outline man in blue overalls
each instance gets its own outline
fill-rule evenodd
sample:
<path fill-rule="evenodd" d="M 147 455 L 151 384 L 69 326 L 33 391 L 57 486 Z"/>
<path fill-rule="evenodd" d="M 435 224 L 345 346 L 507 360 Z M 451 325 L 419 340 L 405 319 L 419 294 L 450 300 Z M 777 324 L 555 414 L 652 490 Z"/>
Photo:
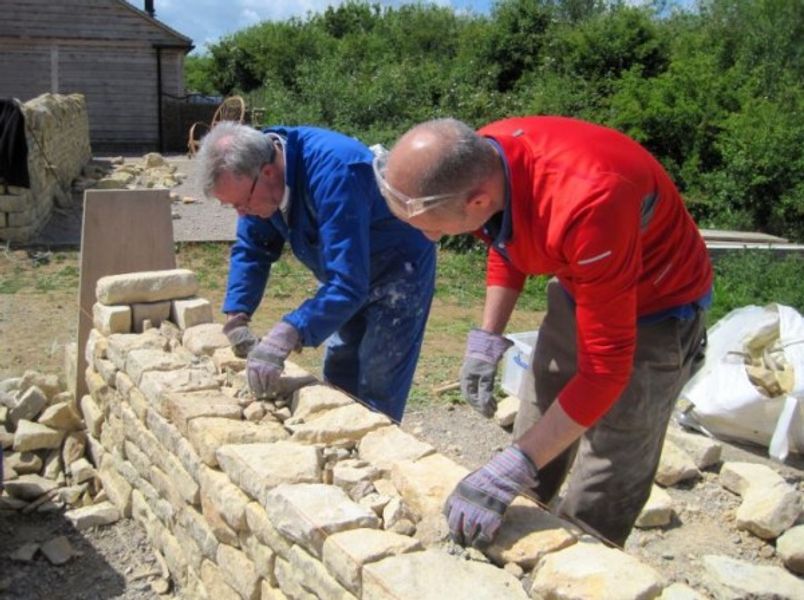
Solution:
<path fill-rule="evenodd" d="M 253 392 L 260 398 L 272 392 L 290 351 L 328 341 L 323 370 L 324 379 L 399 422 L 402 417 L 419 353 L 434 290 L 435 246 L 423 234 L 391 215 L 373 177 L 371 151 L 355 139 L 330 131 L 309 127 L 274 127 L 261 132 L 243 125 L 221 122 L 205 136 L 196 160 L 202 192 L 232 206 L 238 211 L 237 238 L 231 250 L 230 268 L 223 310 L 228 316 L 224 329 L 236 354 L 247 359 L 247 377 Z M 312 272 L 320 283 L 317 293 L 285 316 L 260 340 L 249 329 L 249 321 L 262 300 L 272 265 L 279 258 L 286 241 L 297 258 Z"/>

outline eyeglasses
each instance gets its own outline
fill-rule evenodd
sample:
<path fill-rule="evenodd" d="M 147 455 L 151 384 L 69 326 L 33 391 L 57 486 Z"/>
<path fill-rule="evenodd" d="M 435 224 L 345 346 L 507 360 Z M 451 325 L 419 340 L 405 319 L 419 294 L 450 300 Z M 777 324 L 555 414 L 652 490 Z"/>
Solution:
<path fill-rule="evenodd" d="M 400 217 L 411 218 L 428 210 L 447 199 L 456 197 L 460 194 L 450 193 L 419 197 L 411 197 L 396 189 L 388 183 L 385 177 L 388 155 L 386 151 L 375 154 L 372 164 L 375 178 L 380 191 L 392 213 Z"/>
<path fill-rule="evenodd" d="M 250 187 L 249 192 L 244 202 L 240 202 L 232 203 L 232 205 L 236 210 L 240 212 L 244 212 L 251 204 L 253 195 L 258 182 L 262 174 L 262 170 L 265 165 L 270 163 L 263 163 L 258 170 L 256 175 L 253 178 L 252 183 Z"/>

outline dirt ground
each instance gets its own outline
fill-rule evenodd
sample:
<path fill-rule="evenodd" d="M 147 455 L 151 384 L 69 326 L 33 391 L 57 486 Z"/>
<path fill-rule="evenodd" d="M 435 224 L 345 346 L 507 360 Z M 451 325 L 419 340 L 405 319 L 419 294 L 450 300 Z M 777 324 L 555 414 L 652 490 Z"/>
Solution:
<path fill-rule="evenodd" d="M 57 514 L 22 516 L 0 512 L 0 598 L 121 598 L 135 600 L 155 597 L 146 574 L 158 569 L 143 533 L 128 520 L 99 530 L 76 532 Z M 0 249 L 0 379 L 22 375 L 27 368 L 49 373 L 63 373 L 63 347 L 77 336 L 79 256 L 76 242 L 57 245 L 52 240 L 26 249 Z M 510 443 L 510 433 L 477 415 L 461 401 L 458 392 L 435 395 L 432 388 L 455 380 L 463 351 L 465 331 L 479 318 L 479 308 L 438 301 L 433 306 L 421 358 L 403 427 L 470 469 L 482 465 L 494 451 Z M 635 530 L 627 542 L 626 550 L 657 569 L 670 581 L 685 582 L 705 592 L 702 557 L 712 553 L 765 565 L 782 566 L 773 545 L 735 528 L 735 515 L 740 499 L 722 488 L 718 482 L 719 465 L 704 473 L 702 479 L 668 490 L 675 503 L 678 516 L 672 525 L 663 529 Z M 200 295 L 219 307 L 225 283 L 225 249 L 218 245 L 178 246 L 178 264 L 198 271 L 202 289 Z M 83 554 L 63 567 L 54 567 L 39 557 L 32 563 L 11 562 L 7 556 L 27 541 L 44 541 L 64 533 Z M 255 318 L 255 328 L 263 330 L 307 295 L 313 284 L 291 278 L 284 284 L 277 280 L 272 298 Z M 724 443 L 723 460 L 742 460 L 768 464 L 804 492 L 804 461 L 794 456 L 785 466 L 768 460 L 762 450 Z M 177 205 L 184 215 L 173 222 L 191 223 L 193 235 L 203 235 L 203 227 L 229 228 L 228 221 L 221 222 L 216 208 L 193 203 Z M 536 329 L 542 315 L 533 311 L 517 311 L 509 328 L 510 332 Z M 316 374 L 320 374 L 321 351 L 306 351 L 293 359 Z M 75 220 L 81 217 L 64 217 L 61 238 L 75 237 Z"/>

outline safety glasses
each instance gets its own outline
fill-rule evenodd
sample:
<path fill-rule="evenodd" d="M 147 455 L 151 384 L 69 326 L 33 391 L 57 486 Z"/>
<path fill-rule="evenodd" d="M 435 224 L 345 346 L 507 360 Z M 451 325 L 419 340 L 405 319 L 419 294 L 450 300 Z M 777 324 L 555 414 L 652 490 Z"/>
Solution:
<path fill-rule="evenodd" d="M 374 156 L 373 163 L 374 175 L 380 191 L 392 213 L 401 218 L 410 218 L 418 215 L 432 208 L 447 199 L 454 198 L 457 194 L 452 193 L 418 197 L 411 197 L 399 191 L 389 184 L 385 178 L 388 155 L 388 151 L 381 151 Z"/>

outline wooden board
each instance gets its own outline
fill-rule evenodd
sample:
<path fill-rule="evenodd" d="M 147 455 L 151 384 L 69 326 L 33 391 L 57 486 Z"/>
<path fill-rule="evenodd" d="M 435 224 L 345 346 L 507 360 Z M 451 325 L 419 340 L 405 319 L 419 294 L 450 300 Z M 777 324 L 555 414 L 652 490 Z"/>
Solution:
<path fill-rule="evenodd" d="M 85 194 L 80 252 L 81 263 L 79 293 L 79 314 L 76 395 L 77 401 L 87 392 L 85 374 L 86 367 L 85 348 L 88 335 L 92 327 L 92 307 L 96 299 L 96 284 L 98 279 L 107 275 L 141 271 L 169 269 L 175 268 L 175 256 L 173 242 L 173 230 L 169 195 L 168 190 L 139 190 L 135 191 L 113 190 L 88 190 Z"/>

